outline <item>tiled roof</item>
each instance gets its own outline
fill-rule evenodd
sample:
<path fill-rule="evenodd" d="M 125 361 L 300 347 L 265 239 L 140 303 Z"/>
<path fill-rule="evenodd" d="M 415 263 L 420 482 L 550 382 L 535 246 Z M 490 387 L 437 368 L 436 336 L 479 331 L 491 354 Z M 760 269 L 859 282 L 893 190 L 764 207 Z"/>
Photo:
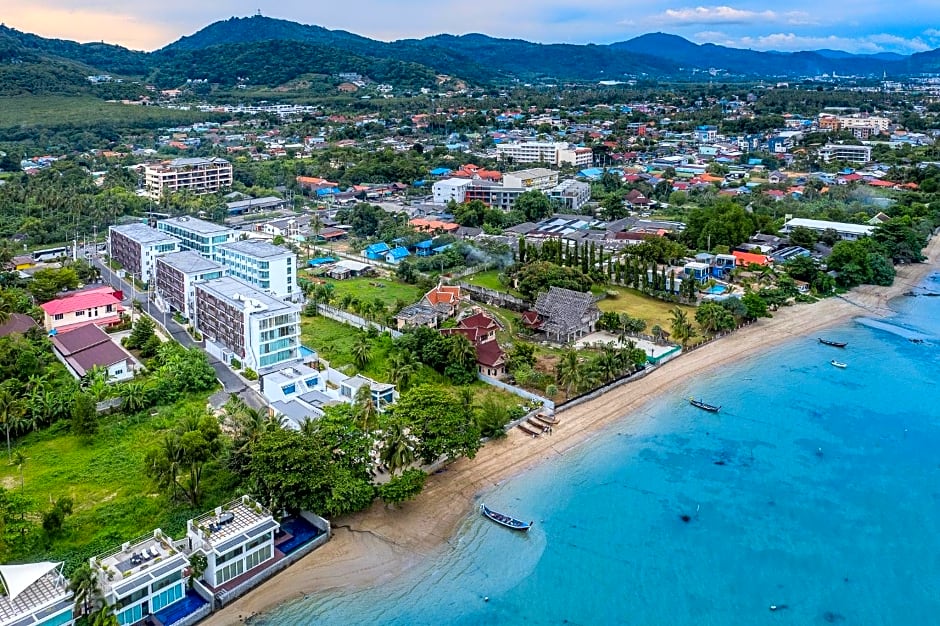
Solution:
<path fill-rule="evenodd" d="M 504 362 L 504 353 L 495 339 L 477 344 L 476 351 L 477 361 L 483 365 L 493 367 L 498 365 Z"/>
<path fill-rule="evenodd" d="M 0 337 L 4 337 L 14 333 L 24 333 L 29 329 L 38 326 L 32 318 L 27 315 L 16 313 L 12 313 L 9 318 L 4 324 L 0 325 Z"/>
<path fill-rule="evenodd" d="M 440 285 L 427 293 L 425 297 L 432 305 L 445 304 L 454 304 L 461 298 L 461 290 L 459 286 Z"/>

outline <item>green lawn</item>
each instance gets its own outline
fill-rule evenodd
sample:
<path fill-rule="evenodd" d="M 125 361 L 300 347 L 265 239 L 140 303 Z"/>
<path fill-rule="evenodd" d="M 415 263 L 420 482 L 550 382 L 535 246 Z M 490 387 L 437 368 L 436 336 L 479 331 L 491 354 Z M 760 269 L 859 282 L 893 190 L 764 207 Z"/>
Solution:
<path fill-rule="evenodd" d="M 631 317 L 643 319 L 648 323 L 647 330 L 656 324 L 668 330 L 671 324 L 670 311 L 677 307 L 686 311 L 689 317 L 694 320 L 695 308 L 684 304 L 669 303 L 640 293 L 635 290 L 621 287 L 609 287 L 605 290 L 610 293 L 617 293 L 616 297 L 609 296 L 597 302 L 599 307 L 602 311 L 611 311 L 628 313 Z"/>
<path fill-rule="evenodd" d="M 369 302 L 379 299 L 384 303 L 387 308 L 392 308 L 400 301 L 410 304 L 414 303 L 424 295 L 416 286 L 393 280 L 374 278 L 357 278 L 341 281 L 328 279 L 322 279 L 333 286 L 335 296 L 334 303 L 338 303 L 344 295 L 349 294 L 362 301 Z"/>
<path fill-rule="evenodd" d="M 499 281 L 498 277 L 501 272 L 498 270 L 488 270 L 488 271 L 477 273 L 465 278 L 465 282 L 474 285 L 511 294 L 518 297 L 522 295 L 517 291 L 504 285 Z"/>
<path fill-rule="evenodd" d="M 363 331 L 337 321 L 321 316 L 301 318 L 301 334 L 303 344 L 316 350 L 319 356 L 329 362 L 331 367 L 351 373 L 355 373 L 355 368 L 352 350 L 357 338 Z M 371 358 L 369 363 L 360 373 L 381 382 L 389 382 L 389 356 L 393 348 L 393 340 L 384 334 L 371 339 Z M 444 383 L 444 378 L 428 366 L 422 365 L 412 384 L 429 383 Z"/>
<path fill-rule="evenodd" d="M 69 570 L 82 560 L 117 546 L 125 541 L 160 528 L 178 538 L 184 533 L 186 520 L 236 496 L 231 474 L 219 465 L 207 469 L 203 478 L 204 501 L 197 511 L 170 499 L 153 484 L 144 460 L 147 451 L 162 439 L 164 433 L 173 428 L 188 408 L 205 408 L 207 395 L 203 394 L 161 409 L 152 417 L 149 410 L 133 416 L 115 415 L 102 418 L 99 433 L 89 441 L 69 433 L 67 421 L 60 422 L 45 430 L 32 433 L 16 442 L 15 448 L 26 457 L 21 479 L 18 467 L 4 462 L 0 463 L 0 484 L 9 491 L 23 494 L 30 502 L 30 512 L 48 510 L 52 501 L 65 496 L 73 498 L 74 513 L 66 518 L 61 534 L 46 547 L 41 542 L 11 542 L 0 546 L 0 563 L 12 560 L 65 560 Z M 42 535 L 41 529 L 32 532 Z"/>

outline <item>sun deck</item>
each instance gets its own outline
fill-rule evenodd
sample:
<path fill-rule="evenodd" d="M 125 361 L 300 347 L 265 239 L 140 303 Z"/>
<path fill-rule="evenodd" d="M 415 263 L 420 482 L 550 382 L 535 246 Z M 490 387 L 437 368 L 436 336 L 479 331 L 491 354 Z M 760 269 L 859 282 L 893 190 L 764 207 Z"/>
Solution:
<path fill-rule="evenodd" d="M 103 591 L 113 593 L 116 597 L 120 597 L 173 571 L 187 566 L 188 562 L 185 556 L 172 547 L 171 540 L 158 529 L 152 534 L 124 544 L 118 549 L 92 559 L 92 566 L 96 571 Z"/>
<path fill-rule="evenodd" d="M 72 606 L 72 593 L 68 588 L 68 583 L 60 571 L 55 570 L 46 574 L 31 584 L 11 600 L 7 593 L 0 594 L 0 626 L 23 626 L 41 623 L 43 619 L 56 614 Z"/>
<path fill-rule="evenodd" d="M 225 553 L 236 546 L 277 528 L 279 523 L 274 521 L 270 512 L 259 504 L 240 499 L 218 508 L 212 512 L 190 521 L 188 525 L 190 533 L 198 535 L 204 545 L 220 555 Z"/>

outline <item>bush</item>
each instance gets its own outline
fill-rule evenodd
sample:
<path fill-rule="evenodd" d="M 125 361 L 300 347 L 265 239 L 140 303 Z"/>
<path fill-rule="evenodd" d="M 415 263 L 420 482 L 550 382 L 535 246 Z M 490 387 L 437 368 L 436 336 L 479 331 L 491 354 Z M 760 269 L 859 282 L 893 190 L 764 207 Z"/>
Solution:
<path fill-rule="evenodd" d="M 428 474 L 419 469 L 407 469 L 400 475 L 392 477 L 389 482 L 379 486 L 378 491 L 379 496 L 388 504 L 397 504 L 411 499 L 417 496 L 422 490 Z"/>
<path fill-rule="evenodd" d="M 242 374 L 245 378 L 251 381 L 254 381 L 258 379 L 258 375 L 253 369 L 249 368 L 245 368 Z"/>

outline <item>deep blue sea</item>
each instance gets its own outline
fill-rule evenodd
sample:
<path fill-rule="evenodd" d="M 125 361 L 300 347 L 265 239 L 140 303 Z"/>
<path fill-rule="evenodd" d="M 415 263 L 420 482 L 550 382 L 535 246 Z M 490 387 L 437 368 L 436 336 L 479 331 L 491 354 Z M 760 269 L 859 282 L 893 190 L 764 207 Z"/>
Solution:
<path fill-rule="evenodd" d="M 285 605 L 263 619 L 262 624 L 512 624 L 761 625 L 765 624 L 940 625 L 940 362 L 940 297 L 918 297 L 895 300 L 896 318 L 873 323 L 863 320 L 825 331 L 824 336 L 849 342 L 845 350 L 818 345 L 815 338 L 798 338 L 721 371 L 688 380 L 643 410 L 648 420 L 626 420 L 585 444 L 481 495 L 489 506 L 537 523 L 527 536 L 503 528 L 470 513 L 445 550 L 394 583 L 358 592 L 328 593 Z M 717 416 L 695 409 L 686 402 L 690 394 L 724 407 Z M 940 292 L 940 275 L 924 282 L 925 291 Z M 828 364 L 833 357 L 848 364 L 844 371 Z"/>

